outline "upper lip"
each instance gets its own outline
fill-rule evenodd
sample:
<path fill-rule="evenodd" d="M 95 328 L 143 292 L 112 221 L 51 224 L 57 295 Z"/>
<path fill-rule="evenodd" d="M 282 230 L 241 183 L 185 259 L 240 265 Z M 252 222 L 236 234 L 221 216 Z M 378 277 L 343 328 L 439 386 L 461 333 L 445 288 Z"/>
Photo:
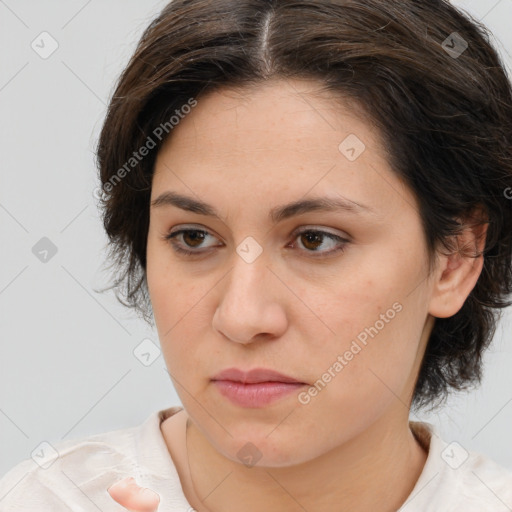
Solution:
<path fill-rule="evenodd" d="M 237 382 L 248 383 L 276 382 L 293 383 L 303 383 L 296 379 L 282 374 L 273 370 L 264 368 L 257 368 L 245 371 L 235 368 L 229 368 L 220 372 L 213 377 L 212 380 L 229 380 Z"/>

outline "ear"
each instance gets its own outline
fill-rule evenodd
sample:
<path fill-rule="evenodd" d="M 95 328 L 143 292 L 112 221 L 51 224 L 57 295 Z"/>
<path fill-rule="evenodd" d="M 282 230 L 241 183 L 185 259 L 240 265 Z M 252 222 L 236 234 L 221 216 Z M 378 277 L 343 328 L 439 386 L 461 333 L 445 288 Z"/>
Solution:
<path fill-rule="evenodd" d="M 479 207 L 474 210 L 464 219 L 458 219 L 462 226 L 460 234 L 454 236 L 451 242 L 452 250 L 450 254 L 439 254 L 438 262 L 434 277 L 433 288 L 428 312 L 433 316 L 439 318 L 447 318 L 452 316 L 460 310 L 475 285 L 482 271 L 484 260 L 483 252 L 485 247 L 488 223 L 488 218 L 483 209 Z"/>

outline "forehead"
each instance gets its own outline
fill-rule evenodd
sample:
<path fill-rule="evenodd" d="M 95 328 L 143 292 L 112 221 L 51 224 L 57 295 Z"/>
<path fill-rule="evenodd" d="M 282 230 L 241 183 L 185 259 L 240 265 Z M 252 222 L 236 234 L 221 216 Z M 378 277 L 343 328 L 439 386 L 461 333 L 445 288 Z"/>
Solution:
<path fill-rule="evenodd" d="M 380 134 L 360 104 L 340 94 L 336 95 L 326 89 L 325 85 L 314 80 L 307 79 L 281 80 L 276 79 L 256 85 L 224 88 L 207 93 L 198 99 L 198 103 L 191 113 L 185 116 L 173 130 L 165 145 L 171 145 L 175 142 L 181 145 L 192 144 L 200 137 L 202 143 L 229 137 L 231 146 L 245 141 L 247 150 L 257 142 L 265 142 L 266 148 L 279 148 L 281 141 L 286 139 L 319 142 L 326 131 L 336 132 L 336 138 L 346 133 L 357 133 L 374 146 L 374 151 L 381 150 Z M 326 144 L 331 144 L 332 140 L 325 140 Z M 247 134 L 251 134 L 253 138 L 247 139 Z M 277 131 L 280 138 L 275 139 Z"/>
<path fill-rule="evenodd" d="M 411 206 L 410 192 L 390 167 L 380 134 L 359 106 L 327 91 L 317 82 L 306 80 L 282 80 L 267 83 L 258 87 L 220 89 L 198 99 L 197 105 L 174 128 L 158 154 L 153 185 L 157 189 L 173 186 L 183 189 L 187 184 L 204 192 L 208 190 L 220 193 L 228 186 L 231 190 L 248 191 L 264 200 L 277 191 L 292 196 L 303 196 L 314 189 L 315 194 L 333 191 L 357 201 L 376 204 L 380 208 L 400 204 L 396 196 Z"/>

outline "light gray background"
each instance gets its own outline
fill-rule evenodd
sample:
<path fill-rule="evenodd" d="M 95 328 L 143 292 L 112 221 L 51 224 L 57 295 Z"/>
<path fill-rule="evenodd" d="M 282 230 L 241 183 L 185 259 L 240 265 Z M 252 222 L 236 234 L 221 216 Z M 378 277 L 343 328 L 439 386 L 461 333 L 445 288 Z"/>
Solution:
<path fill-rule="evenodd" d="M 0 0 L 0 130 L 0 217 L 1 239 L 0 284 L 0 476 L 31 453 L 43 441 L 58 441 L 140 424 L 155 410 L 180 404 L 160 355 L 150 366 L 143 366 L 132 351 L 147 337 L 159 346 L 157 334 L 118 303 L 112 293 L 99 295 L 92 290 L 106 284 L 108 276 L 101 272 L 107 241 L 92 192 L 98 186 L 93 152 L 114 83 L 131 54 L 143 29 L 167 1 L 103 0 L 31 0 Z M 453 398 L 439 414 L 419 418 L 436 423 L 447 441 L 456 440 L 467 449 L 482 452 L 512 470 L 512 336 L 512 314 L 508 309 L 485 361 L 486 375 L 480 390 Z M 495 35 L 495 42 L 510 68 L 512 61 L 512 0 L 455 1 L 483 21 Z M 49 32 L 60 46 L 51 56 L 43 60 L 30 46 L 43 30 Z M 31 249 L 42 237 L 49 237 L 59 251 L 46 264 L 38 260 Z"/>

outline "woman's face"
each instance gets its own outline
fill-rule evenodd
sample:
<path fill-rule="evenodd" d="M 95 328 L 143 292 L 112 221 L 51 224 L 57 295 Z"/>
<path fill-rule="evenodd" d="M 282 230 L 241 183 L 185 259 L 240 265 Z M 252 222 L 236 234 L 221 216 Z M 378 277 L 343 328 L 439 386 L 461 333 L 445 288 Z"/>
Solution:
<path fill-rule="evenodd" d="M 225 90 L 205 96 L 180 122 L 158 154 L 152 186 L 151 202 L 168 192 L 207 204 L 219 217 L 164 201 L 151 207 L 147 252 L 147 278 L 156 325 L 166 363 L 178 394 L 191 419 L 218 452 L 235 461 L 241 461 L 240 448 L 261 454 L 260 465 L 284 466 L 310 460 L 375 428 L 385 429 L 409 416 L 408 406 L 426 341 L 434 322 L 428 311 L 433 287 L 427 276 L 427 252 L 416 200 L 401 180 L 392 172 L 375 128 L 331 98 L 312 94 L 315 81 L 277 81 L 246 91 Z M 224 369 L 235 367 L 245 371 L 255 368 L 270 368 L 304 383 L 269 403 L 253 402 L 241 404 L 226 397 L 212 378 Z M 283 209 L 284 205 L 314 199 L 344 202 L 346 207 Z M 183 229 L 191 230 L 166 240 L 165 236 Z M 194 252 L 186 256 L 179 248 Z"/>

